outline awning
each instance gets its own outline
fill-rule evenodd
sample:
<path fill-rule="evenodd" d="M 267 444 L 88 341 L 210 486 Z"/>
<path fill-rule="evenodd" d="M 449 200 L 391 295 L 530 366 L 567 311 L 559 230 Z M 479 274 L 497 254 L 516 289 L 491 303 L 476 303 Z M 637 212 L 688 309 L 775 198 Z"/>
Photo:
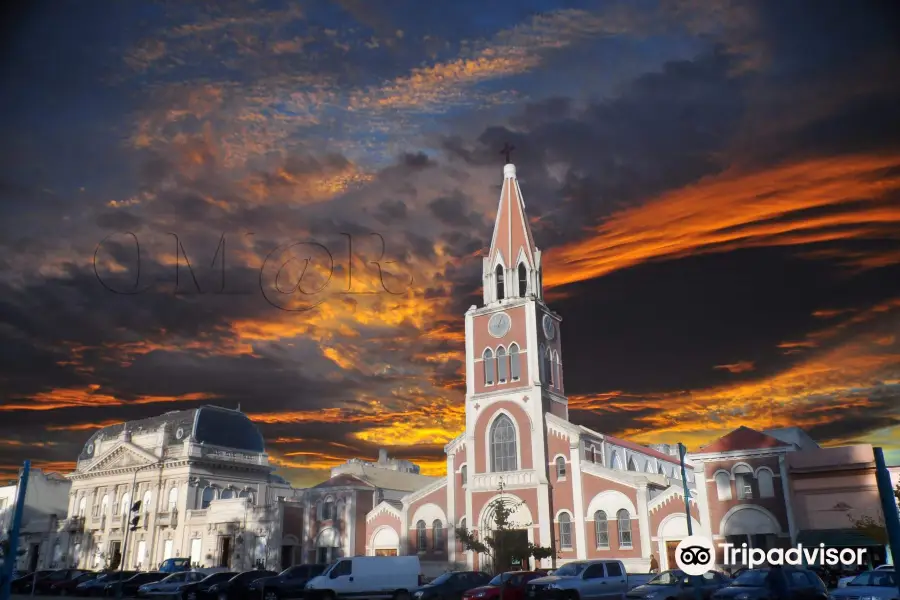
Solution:
<path fill-rule="evenodd" d="M 884 546 L 885 542 L 878 541 L 867 532 L 859 529 L 851 528 L 843 529 L 801 530 L 798 534 L 797 543 L 807 547 L 819 546 L 820 542 L 827 547 L 863 547 Z"/>

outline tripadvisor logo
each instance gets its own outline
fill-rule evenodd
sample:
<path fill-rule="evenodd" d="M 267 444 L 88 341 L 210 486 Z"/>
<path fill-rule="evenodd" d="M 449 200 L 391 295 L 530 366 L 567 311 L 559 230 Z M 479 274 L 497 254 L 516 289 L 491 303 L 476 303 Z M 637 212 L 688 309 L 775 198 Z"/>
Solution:
<path fill-rule="evenodd" d="M 719 544 L 722 551 L 722 559 L 725 566 L 745 566 L 751 569 L 765 565 L 788 565 L 792 566 L 813 565 L 835 566 L 841 565 L 858 567 L 867 564 L 865 557 L 866 549 L 834 548 L 826 548 L 824 544 L 811 548 L 800 545 L 786 549 L 782 548 L 771 549 L 767 551 L 759 548 L 751 548 L 745 543 L 738 547 L 731 543 Z M 679 569 L 689 575 L 698 576 L 714 569 L 716 561 L 716 550 L 712 541 L 707 537 L 694 535 L 682 540 L 676 548 L 676 562 Z"/>

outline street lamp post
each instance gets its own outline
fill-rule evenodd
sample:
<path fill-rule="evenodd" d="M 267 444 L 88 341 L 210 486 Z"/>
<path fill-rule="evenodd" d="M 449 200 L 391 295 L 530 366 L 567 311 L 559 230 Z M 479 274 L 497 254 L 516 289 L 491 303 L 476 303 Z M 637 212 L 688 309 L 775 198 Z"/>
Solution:
<path fill-rule="evenodd" d="M 116 587 L 116 599 L 121 600 L 122 596 L 122 572 L 123 574 L 128 541 L 132 523 L 130 521 L 130 517 L 131 513 L 135 512 L 135 506 L 139 511 L 141 500 L 134 502 L 137 475 L 140 471 L 151 468 L 157 468 L 161 466 L 161 462 L 156 462 L 138 467 L 134 472 L 132 484 L 129 499 L 133 501 L 132 508 L 129 512 L 129 524 L 125 529 L 121 557 L 119 565 L 119 577 Z"/>
<path fill-rule="evenodd" d="M 680 460 L 680 467 L 685 503 L 685 514 L 687 526 L 687 531 L 689 536 L 693 535 L 692 519 L 690 509 L 690 495 L 688 486 L 686 468 L 685 464 L 686 448 L 681 442 L 678 445 Z M 699 578 L 695 577 L 690 577 L 693 581 L 696 600 L 702 600 L 702 593 Z"/>

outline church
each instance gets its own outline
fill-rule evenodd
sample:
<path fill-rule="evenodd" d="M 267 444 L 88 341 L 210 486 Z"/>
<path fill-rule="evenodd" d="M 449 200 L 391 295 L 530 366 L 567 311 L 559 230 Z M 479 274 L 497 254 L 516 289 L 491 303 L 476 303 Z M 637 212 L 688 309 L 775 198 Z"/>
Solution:
<path fill-rule="evenodd" d="M 517 507 L 510 520 L 533 545 L 553 548 L 554 558 L 544 560 L 544 568 L 577 559 L 620 558 L 631 572 L 647 572 L 652 553 L 659 557 L 667 552 L 666 540 L 687 536 L 684 492 L 677 449 L 663 445 L 651 448 L 593 431 L 570 421 L 565 386 L 562 318 L 544 302 L 541 251 L 535 246 L 514 164 L 506 164 L 496 221 L 488 255 L 483 260 L 483 305 L 471 307 L 465 315 L 466 380 L 466 431 L 446 445 L 447 476 L 403 497 L 399 502 L 380 502 L 366 516 L 367 554 L 418 554 L 424 564 L 487 568 L 487 558 L 465 550 L 454 537 L 457 526 L 478 534 L 490 531 L 502 481 L 502 503 Z M 694 468 L 689 463 L 687 476 L 694 533 L 702 532 L 700 506 L 705 506 L 705 485 L 695 486 Z"/>

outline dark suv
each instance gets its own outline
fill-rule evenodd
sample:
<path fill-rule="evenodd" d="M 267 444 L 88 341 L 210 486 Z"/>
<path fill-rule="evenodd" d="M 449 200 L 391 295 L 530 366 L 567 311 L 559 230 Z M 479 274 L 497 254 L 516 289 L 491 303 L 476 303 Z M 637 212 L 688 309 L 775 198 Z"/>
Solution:
<path fill-rule="evenodd" d="M 209 588 L 208 593 L 216 600 L 243 600 L 248 594 L 250 584 L 260 578 L 267 577 L 276 576 L 277 572 L 266 570 L 254 570 L 242 572 L 226 581 L 214 585 Z"/>
<path fill-rule="evenodd" d="M 772 584 L 769 577 L 770 568 L 749 569 L 742 572 L 725 587 L 713 593 L 712 600 L 762 600 L 771 598 L 773 593 Z M 825 585 L 813 570 L 806 569 L 786 567 L 780 569 L 784 578 L 782 584 L 788 591 L 791 600 L 828 600 L 829 596 Z"/>
<path fill-rule="evenodd" d="M 312 578 L 322 574 L 329 565 L 296 565 L 286 569 L 276 576 L 272 577 L 263 577 L 252 582 L 248 588 L 255 598 L 261 593 L 263 600 L 274 600 L 303 597 L 306 583 Z"/>

